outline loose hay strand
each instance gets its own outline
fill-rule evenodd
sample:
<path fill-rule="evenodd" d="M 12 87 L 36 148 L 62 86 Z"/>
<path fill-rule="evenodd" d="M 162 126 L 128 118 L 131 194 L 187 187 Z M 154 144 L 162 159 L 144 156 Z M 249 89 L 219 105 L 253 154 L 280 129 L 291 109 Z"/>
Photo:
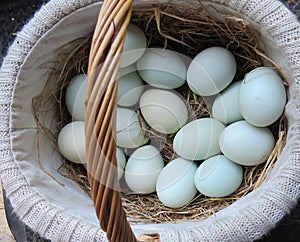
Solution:
<path fill-rule="evenodd" d="M 175 2 L 148 7 L 136 7 L 132 14 L 132 22 L 138 25 L 146 34 L 148 40 L 147 47 L 160 46 L 173 50 L 192 58 L 200 51 L 211 46 L 222 46 L 229 49 L 235 55 L 238 65 L 238 69 L 235 80 L 241 80 L 246 73 L 259 66 L 269 66 L 280 72 L 284 79 L 288 77 L 275 62 L 266 55 L 259 45 L 259 32 L 252 28 L 245 20 L 218 11 L 224 21 L 218 21 L 208 13 L 207 8 L 201 5 L 190 8 L 185 2 Z M 244 168 L 244 180 L 240 188 L 228 197 L 220 198 L 208 198 L 200 194 L 188 205 L 182 208 L 172 209 L 165 206 L 159 201 L 156 194 L 143 195 L 131 194 L 123 188 L 123 206 L 131 223 L 155 223 L 187 221 L 198 221 L 206 218 L 221 210 L 260 186 L 268 177 L 285 144 L 287 128 L 286 118 L 282 116 L 281 120 L 272 126 L 272 131 L 277 140 L 276 144 L 267 161 L 261 165 Z M 57 148 L 56 142 L 58 131 L 72 118 L 67 113 L 64 104 L 64 91 L 67 84 L 76 74 L 85 73 L 88 61 L 87 59 L 91 37 L 90 34 L 88 38 L 75 41 L 73 51 L 65 52 L 65 56 L 61 55 L 64 63 L 60 63 L 60 71 L 55 73 L 54 84 L 50 77 L 41 95 L 35 98 L 33 102 L 35 117 L 41 125 L 41 133 L 52 140 L 53 144 Z M 202 117 L 211 117 L 211 109 L 207 100 L 193 93 L 188 87 L 184 86 L 176 90 L 184 97 L 189 113 L 189 121 Z M 62 175 L 74 180 L 85 191 L 90 195 L 90 189 L 84 167 L 65 160 L 59 171 Z M 172 148 L 172 142 L 174 135 L 165 136 L 149 129 L 144 129 L 147 135 L 153 140 L 155 145 L 161 150 L 165 163 L 177 157 Z M 46 126 L 43 119 L 53 104 L 57 107 L 59 116 L 57 128 L 54 132 Z M 128 154 L 133 151 L 127 150 L 124 151 Z M 287 81 L 283 82 L 287 87 Z M 145 237 L 145 242 L 149 238 Z"/>

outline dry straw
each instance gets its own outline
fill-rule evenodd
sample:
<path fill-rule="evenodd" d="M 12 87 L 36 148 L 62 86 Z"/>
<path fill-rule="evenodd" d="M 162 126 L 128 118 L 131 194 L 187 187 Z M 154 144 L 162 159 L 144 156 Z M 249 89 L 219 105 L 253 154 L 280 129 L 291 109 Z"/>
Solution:
<path fill-rule="evenodd" d="M 246 73 L 259 66 L 272 66 L 277 72 L 281 71 L 273 61 L 265 55 L 259 41 L 260 37 L 257 31 L 250 26 L 247 22 L 232 15 L 219 12 L 222 20 L 217 20 L 209 14 L 209 10 L 217 10 L 210 6 L 204 7 L 200 4 L 192 8 L 183 2 L 164 4 L 159 6 L 143 7 L 134 8 L 131 21 L 141 27 L 146 34 L 148 41 L 148 47 L 155 47 L 159 46 L 178 52 L 191 58 L 204 49 L 211 46 L 222 46 L 228 49 L 235 55 L 238 65 L 238 69 L 235 80 L 241 80 Z M 130 194 L 126 188 L 123 189 L 123 206 L 131 222 L 158 223 L 166 222 L 193 221 L 204 219 L 241 198 L 262 184 L 268 177 L 285 144 L 287 124 L 284 116 L 270 127 L 277 142 L 267 162 L 257 166 L 244 168 L 244 181 L 240 188 L 228 197 L 222 198 L 207 198 L 199 194 L 189 205 L 176 209 L 171 209 L 162 205 L 155 194 L 147 195 Z M 61 51 L 60 58 L 64 60 L 45 86 L 43 92 L 33 100 L 33 109 L 41 132 L 52 140 L 54 146 L 56 147 L 56 140 L 59 130 L 67 123 L 71 121 L 64 104 L 64 89 L 75 74 L 86 73 L 91 35 L 84 39 L 75 40 L 72 44 L 72 53 Z M 186 85 L 177 90 L 185 99 L 190 115 L 190 120 L 197 118 L 211 116 L 209 102 L 191 92 Z M 63 175 L 77 182 L 83 190 L 90 194 L 90 188 L 87 179 L 85 167 L 65 160 L 59 171 Z M 172 149 L 172 134 L 166 137 L 152 131 L 145 130 L 149 136 L 160 149 L 165 161 L 168 162 L 177 156 Z M 59 120 L 56 133 L 50 130 L 44 125 L 46 115 L 51 109 L 58 113 Z M 53 78 L 57 79 L 53 85 Z M 133 151 L 127 150 L 128 154 Z"/>

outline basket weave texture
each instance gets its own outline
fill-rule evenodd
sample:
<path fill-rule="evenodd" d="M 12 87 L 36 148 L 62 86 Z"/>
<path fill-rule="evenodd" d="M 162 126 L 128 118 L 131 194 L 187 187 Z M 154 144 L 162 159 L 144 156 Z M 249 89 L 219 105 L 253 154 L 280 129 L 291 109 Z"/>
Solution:
<path fill-rule="evenodd" d="M 131 229 L 136 236 L 147 234 L 159 234 L 160 241 L 252 241 L 261 237 L 277 224 L 280 219 L 296 205 L 300 195 L 300 143 L 299 139 L 300 131 L 300 50 L 300 25 L 295 16 L 277 0 L 240 0 L 233 1 L 227 0 L 221 1 L 215 0 L 211 2 L 235 13 L 260 29 L 271 44 L 266 48 L 275 60 L 281 59 L 279 64 L 289 76 L 289 100 L 286 107 L 286 115 L 288 119 L 288 132 L 287 143 L 268 180 L 257 189 L 227 208 L 222 210 L 215 215 L 203 221 L 191 223 L 149 225 L 128 225 L 124 219 L 126 214 L 116 212 L 114 208 L 106 210 L 106 205 L 117 204 L 121 210 L 118 192 L 104 192 L 94 197 L 96 212 L 102 228 L 108 231 L 108 236 L 113 241 L 126 241 L 120 238 L 126 238 L 130 241 L 134 240 Z M 92 12 L 98 11 L 99 3 L 93 0 L 79 1 L 81 0 L 67 1 L 52 0 L 38 12 L 17 36 L 2 64 L 0 75 L 0 136 L 1 140 L 0 153 L 1 160 L 0 165 L 1 180 L 15 211 L 25 223 L 42 236 L 53 241 L 107 241 L 106 234 L 97 224 L 83 216 L 75 214 L 66 209 L 63 203 L 59 204 L 48 198 L 47 193 L 53 189 L 53 193 L 62 196 L 68 189 L 50 186 L 50 181 L 43 182 L 44 176 L 37 174 L 36 179 L 32 179 L 35 167 L 26 165 L 30 162 L 25 154 L 31 152 L 31 150 L 20 150 L 24 153 L 23 157 L 12 148 L 26 138 L 26 130 L 31 128 L 18 127 L 14 111 L 17 94 L 18 86 L 30 81 L 21 77 L 28 70 L 24 67 L 35 48 L 40 48 L 41 40 L 64 20 L 73 15 L 80 14 L 82 10 L 87 9 Z M 95 64 L 90 63 L 90 70 L 112 53 L 110 63 L 115 67 L 107 80 L 115 80 L 118 72 L 118 62 L 114 59 L 115 53 L 121 53 L 124 33 L 129 20 L 131 1 L 110 1 L 106 6 L 107 15 L 103 12 L 100 16 L 95 33 L 100 29 L 101 24 L 107 25 L 109 30 L 113 28 L 112 35 L 104 34 L 107 38 L 114 38 L 116 45 L 110 45 L 111 41 L 101 41 L 116 52 L 96 52 L 102 50 L 96 43 L 92 47 L 92 54 L 100 53 L 100 59 L 95 58 Z M 116 91 L 116 87 L 112 85 L 103 95 L 109 95 L 107 99 L 99 100 L 97 108 L 101 110 L 100 117 L 107 115 L 107 119 L 114 116 L 115 98 L 111 98 Z M 106 171 L 101 163 L 97 163 L 102 169 L 90 169 L 90 180 L 94 195 L 108 186 L 97 184 L 99 171 Z M 113 129 L 105 129 L 107 133 L 95 132 L 106 141 L 110 150 L 114 150 L 114 144 L 109 141 L 113 135 Z M 103 125 L 103 119 L 90 115 L 92 123 L 96 123 L 99 127 Z M 110 24 L 103 16 L 111 17 L 117 15 L 114 24 Z M 96 82 L 87 89 L 91 99 L 94 86 L 101 85 Z M 45 186 L 44 192 L 35 188 L 37 182 Z M 114 162 L 113 153 L 108 152 L 107 159 Z M 123 6 L 119 8 L 109 8 L 119 2 Z M 122 217 L 121 222 L 124 226 L 117 224 L 120 213 Z M 100 109 L 103 104 L 112 108 Z M 95 161 L 91 161 L 88 166 L 93 167 Z M 96 126 L 87 124 L 87 129 Z M 96 25 L 95 18 L 92 27 Z M 46 67 L 40 64 L 41 69 Z M 102 67 L 101 72 L 106 72 Z M 102 53 L 108 54 L 102 57 Z M 92 137 L 92 131 L 88 137 Z M 136 1 L 140 3 L 145 1 Z"/>

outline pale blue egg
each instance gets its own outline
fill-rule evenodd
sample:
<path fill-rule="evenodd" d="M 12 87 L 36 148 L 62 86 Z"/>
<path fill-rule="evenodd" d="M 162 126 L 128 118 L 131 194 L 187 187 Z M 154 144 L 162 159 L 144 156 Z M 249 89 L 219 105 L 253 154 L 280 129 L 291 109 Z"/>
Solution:
<path fill-rule="evenodd" d="M 144 54 L 147 43 L 147 41 L 146 37 L 144 33 L 137 25 L 133 24 L 129 24 L 126 32 L 124 44 L 123 48 L 123 52 L 121 58 L 121 62 L 120 64 L 121 68 L 131 65 L 137 61 Z"/>
<path fill-rule="evenodd" d="M 125 148 L 136 148 L 140 146 L 145 144 L 149 139 L 149 138 L 145 136 L 145 132 L 141 129 L 147 127 L 146 123 L 143 121 L 141 117 L 138 117 L 137 113 L 131 109 L 118 107 L 117 109 L 116 126 L 116 139 L 117 146 Z"/>
<path fill-rule="evenodd" d="M 121 148 L 117 147 L 116 150 L 117 167 L 118 169 L 118 179 L 122 179 L 121 178 L 123 175 L 126 164 L 126 157 Z"/>
<path fill-rule="evenodd" d="M 203 160 L 220 153 L 219 142 L 219 137 L 225 127 L 222 123 L 215 119 L 209 118 L 203 118 L 192 121 L 184 126 L 177 132 L 173 141 L 173 147 L 175 152 L 182 157 L 186 159 L 193 160 Z"/>
<path fill-rule="evenodd" d="M 128 107 L 132 106 L 138 103 L 141 95 L 144 89 L 144 83 L 143 81 L 137 72 L 135 66 L 133 65 L 128 67 L 127 67 L 120 70 L 120 76 L 118 80 L 118 104 L 119 106 Z"/>
<path fill-rule="evenodd" d="M 75 163 L 86 163 L 86 159 L 85 132 L 85 123 L 82 121 L 76 121 L 69 123 L 62 128 L 58 136 L 57 144 L 58 146 L 59 152 L 67 159 Z"/>
<path fill-rule="evenodd" d="M 222 152 L 226 157 L 235 162 L 242 165 L 249 166 L 257 165 L 265 162 L 268 158 L 273 149 L 275 144 L 275 140 L 270 130 L 266 127 L 256 127 L 243 120 L 234 123 L 226 127 L 220 136 L 219 143 L 220 148 Z"/>
<path fill-rule="evenodd" d="M 243 119 L 243 117 L 240 111 L 239 104 L 239 94 L 240 88 L 242 81 L 238 81 L 233 83 L 224 90 L 221 94 L 217 96 L 213 103 L 212 108 L 212 116 L 219 121 L 225 124 L 229 124 Z"/>
<path fill-rule="evenodd" d="M 185 63 L 183 59 L 176 52 L 165 49 L 152 48 L 146 50 L 144 54 L 137 62 L 137 69 L 140 75 L 145 82 L 152 86 L 159 88 L 172 89 L 177 88 L 183 85 L 186 81 L 186 76 L 187 68 Z"/>
<path fill-rule="evenodd" d="M 188 111 L 186 106 L 184 102 L 179 95 L 174 92 L 168 90 L 156 89 L 149 89 L 143 93 L 140 99 L 140 108 L 144 118 L 147 123 L 155 130 L 161 133 L 165 134 L 169 134 L 174 133 L 180 129 L 187 121 L 188 117 Z"/>
<path fill-rule="evenodd" d="M 85 104 L 86 84 L 87 86 L 86 79 L 86 75 L 84 74 L 79 74 L 72 79 L 68 85 L 66 89 L 65 100 L 67 109 L 74 120 L 78 120 L 83 121 L 85 120 Z"/>
<path fill-rule="evenodd" d="M 151 145 L 147 145 L 140 147 L 136 150 L 133 153 L 129 158 L 126 165 L 125 170 L 125 179 L 128 186 L 133 192 L 141 194 L 146 194 L 154 192 L 156 189 L 156 182 L 159 175 L 164 166 L 164 162 L 159 150 Z"/>
<path fill-rule="evenodd" d="M 195 93 L 201 96 L 209 96 L 214 95 L 220 92 L 226 88 L 230 84 L 234 77 L 236 72 L 237 66 L 234 56 L 227 49 L 220 47 L 210 47 L 200 52 L 192 61 L 188 68 L 187 75 L 187 82 L 191 90 Z"/>
<path fill-rule="evenodd" d="M 165 205 L 172 208 L 176 208 L 184 206 L 190 203 L 195 196 L 197 192 L 194 182 L 194 177 L 197 167 L 197 166 L 194 162 L 181 158 L 177 158 L 167 164 L 163 169 L 159 175 L 157 180 L 156 187 L 158 197 L 161 202 Z"/>
<path fill-rule="evenodd" d="M 217 155 L 206 160 L 199 166 L 195 174 L 194 179 L 195 185 L 198 191 L 202 194 L 209 197 L 224 197 L 229 195 L 238 189 L 242 182 L 243 178 L 243 170 L 241 166 L 233 162 L 227 158 L 223 155 Z"/>
<path fill-rule="evenodd" d="M 245 120 L 246 120 L 253 125 L 260 127 L 265 127 L 275 122 L 282 114 L 284 110 L 286 102 L 286 91 L 281 78 L 275 71 L 269 68 L 265 67 L 260 67 L 255 69 L 246 75 L 241 85 L 239 96 L 239 100 L 240 110 Z"/>

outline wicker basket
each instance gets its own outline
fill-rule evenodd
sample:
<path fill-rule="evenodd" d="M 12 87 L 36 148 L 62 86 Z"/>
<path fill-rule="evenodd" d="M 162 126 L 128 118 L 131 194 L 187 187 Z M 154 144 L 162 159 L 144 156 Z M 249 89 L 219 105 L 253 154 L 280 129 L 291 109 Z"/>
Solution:
<path fill-rule="evenodd" d="M 147 233 L 150 239 L 158 239 L 162 241 L 252 241 L 264 235 L 280 221 L 297 203 L 300 193 L 300 125 L 300 99 L 298 94 L 300 90 L 300 25 L 295 16 L 277 0 L 199 1 L 204 5 L 213 5 L 212 12 L 217 19 L 224 12 L 245 20 L 261 33 L 261 45 L 269 57 L 277 63 L 289 84 L 289 100 L 285 109 L 288 122 L 288 132 L 286 145 L 269 178 L 259 188 L 207 219 L 201 221 L 172 224 L 128 224 L 121 202 L 115 171 L 115 157 L 114 129 L 110 122 L 114 117 L 116 90 L 116 81 L 119 69 L 118 55 L 122 52 L 125 31 L 130 20 L 132 0 L 98 2 L 93 0 L 79 1 L 81 0 L 67 1 L 52 0 L 40 10 L 18 35 L 3 63 L 0 77 L 1 109 L 1 158 L 0 169 L 3 186 L 18 216 L 30 227 L 44 237 L 53 241 L 107 241 L 135 241 L 137 237 L 144 240 Z M 43 88 L 48 79 L 56 79 L 55 70 L 62 62 L 61 53 L 72 53 L 74 40 L 88 36 L 95 29 L 89 62 L 89 78 L 87 92 L 86 135 L 87 139 L 89 181 L 93 195 L 94 204 L 87 194 L 80 190 L 76 184 L 57 173 L 62 159 L 48 137 L 38 132 L 38 125 L 32 113 L 32 100 Z M 48 128 L 55 130 L 58 120 L 55 115 L 55 110 L 50 110 Z M 138 0 L 132 6 L 157 4 L 164 1 L 146 1 Z M 192 7 L 200 2 L 190 0 L 185 2 Z M 101 5 L 98 23 L 96 20 Z M 99 227 L 97 217 L 99 218 L 101 229 Z M 98 69 L 101 62 L 102 68 Z"/>

